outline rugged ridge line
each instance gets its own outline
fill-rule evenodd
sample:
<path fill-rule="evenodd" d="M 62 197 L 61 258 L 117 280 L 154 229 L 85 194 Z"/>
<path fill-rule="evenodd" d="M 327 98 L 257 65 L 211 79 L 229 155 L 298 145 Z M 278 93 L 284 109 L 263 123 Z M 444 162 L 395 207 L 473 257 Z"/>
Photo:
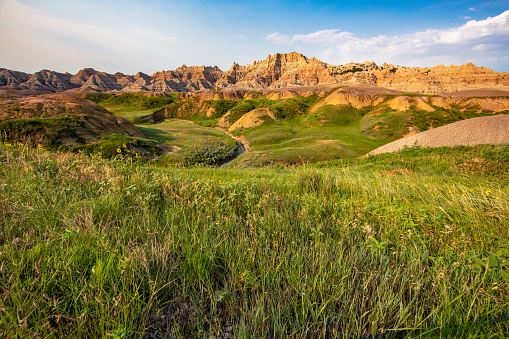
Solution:
<path fill-rule="evenodd" d="M 152 76 L 139 72 L 135 75 L 127 75 L 120 73 L 110 74 L 89 68 L 82 69 L 75 75 L 44 70 L 31 74 L 0 68 L 0 91 L 14 95 L 29 91 L 29 95 L 62 92 L 72 93 L 83 92 L 195 92 L 214 89 L 249 90 L 265 90 L 317 86 L 344 86 L 358 84 L 367 84 L 394 90 L 416 93 L 433 94 L 483 88 L 509 90 L 509 72 L 500 73 L 484 67 L 478 67 L 471 63 L 458 66 L 440 66 L 422 68 L 416 67 L 401 67 L 385 63 L 379 66 L 373 62 L 353 63 L 338 66 L 325 63 L 292 51 L 287 54 L 274 54 L 261 61 L 255 61 L 249 65 L 241 65 L 234 63 L 228 71 L 223 71 L 216 66 L 181 66 L 175 70 L 155 72 Z"/>

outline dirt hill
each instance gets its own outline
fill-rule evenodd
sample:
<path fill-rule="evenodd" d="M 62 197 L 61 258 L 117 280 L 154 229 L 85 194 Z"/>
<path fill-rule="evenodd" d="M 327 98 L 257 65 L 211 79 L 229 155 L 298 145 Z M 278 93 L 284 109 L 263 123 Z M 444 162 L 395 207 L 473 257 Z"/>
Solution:
<path fill-rule="evenodd" d="M 143 138 L 145 136 L 130 122 L 124 118 L 116 116 L 100 106 L 88 100 L 67 94 L 54 94 L 9 101 L 0 104 L 0 131 L 7 135 L 9 139 L 17 139 L 22 142 L 58 145 L 74 145 L 99 141 L 97 136 L 107 133 L 114 133 L 122 135 Z"/>
<path fill-rule="evenodd" d="M 417 134 L 403 138 L 385 145 L 374 150 L 368 154 L 373 155 L 384 153 L 396 152 L 404 148 L 415 147 L 427 147 L 458 146 L 462 145 L 467 146 L 473 146 L 481 144 L 500 144 L 509 143 L 509 115 L 499 115 L 495 116 L 489 116 L 473 118 L 449 124 Z"/>

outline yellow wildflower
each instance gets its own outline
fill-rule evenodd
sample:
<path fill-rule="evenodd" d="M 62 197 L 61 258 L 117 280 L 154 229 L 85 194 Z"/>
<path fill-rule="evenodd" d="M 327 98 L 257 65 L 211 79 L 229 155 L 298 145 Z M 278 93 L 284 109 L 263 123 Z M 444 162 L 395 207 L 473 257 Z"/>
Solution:
<path fill-rule="evenodd" d="M 121 149 L 119 147 L 117 150 L 117 153 L 121 153 Z"/>

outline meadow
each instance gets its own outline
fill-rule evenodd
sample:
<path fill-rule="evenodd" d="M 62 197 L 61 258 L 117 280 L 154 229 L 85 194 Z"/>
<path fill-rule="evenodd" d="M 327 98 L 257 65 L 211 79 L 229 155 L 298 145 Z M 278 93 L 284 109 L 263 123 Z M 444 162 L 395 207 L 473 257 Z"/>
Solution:
<path fill-rule="evenodd" d="M 56 152 L 12 143 L 1 143 L 0 152 L 0 336 L 8 338 L 38 337 L 187 338 L 209 337 L 228 338 L 346 337 L 351 338 L 500 338 L 509 336 L 509 145 L 405 150 L 400 153 L 289 166 L 241 167 L 233 164 L 221 167 L 161 167 L 152 161 L 133 157 L 119 144 L 120 152 L 109 160 L 94 154 Z"/>

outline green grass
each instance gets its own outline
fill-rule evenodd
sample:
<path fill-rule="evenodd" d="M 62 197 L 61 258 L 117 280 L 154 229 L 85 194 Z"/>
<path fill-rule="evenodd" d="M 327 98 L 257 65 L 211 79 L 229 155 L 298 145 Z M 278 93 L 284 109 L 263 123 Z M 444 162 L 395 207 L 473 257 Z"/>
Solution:
<path fill-rule="evenodd" d="M 473 148 L 410 149 L 398 154 L 332 161 L 298 168 L 278 166 L 259 168 L 157 168 L 147 162 L 118 156 L 111 160 L 0 144 L 0 332 L 3 337 L 41 336 L 46 338 L 127 336 L 192 337 L 226 336 L 253 338 L 320 337 L 448 338 L 507 337 L 509 333 L 509 188 L 508 184 L 509 146 L 480 146 Z"/>
<path fill-rule="evenodd" d="M 300 164 L 304 162 L 316 162 L 340 158 L 357 157 L 390 141 L 390 139 L 376 138 L 360 133 L 359 122 L 326 126 L 318 126 L 308 125 L 309 115 L 303 115 L 293 118 L 267 122 L 258 127 L 238 131 L 238 134 L 244 134 L 250 142 L 251 150 L 238 158 L 234 163 L 252 166 L 256 166 L 274 162 L 290 164 Z"/>
<path fill-rule="evenodd" d="M 93 101 L 107 109 L 114 114 L 127 118 L 132 122 L 137 122 L 136 118 L 143 116 L 149 115 L 165 106 L 178 101 L 176 94 L 172 94 L 168 97 L 150 96 L 144 96 L 144 93 L 124 93 L 120 94 L 110 93 L 85 93 L 80 95 L 86 99 Z"/>
<path fill-rule="evenodd" d="M 102 157 L 109 159 L 119 154 L 129 155 L 136 157 L 155 158 L 161 154 L 161 152 L 157 146 L 153 141 L 121 135 L 114 133 L 107 133 L 99 136 L 99 141 L 94 143 L 72 146 L 68 147 L 74 152 L 84 153 L 87 154 L 101 154 Z"/>
<path fill-rule="evenodd" d="M 503 114 L 503 112 L 495 113 L 488 111 L 479 112 L 475 109 L 460 110 L 457 106 L 447 110 L 439 107 L 434 107 L 436 111 L 432 112 L 423 111 L 413 108 L 405 112 L 393 111 L 387 108 L 379 107 L 374 110 L 378 113 L 366 114 L 361 121 L 361 129 L 367 134 L 377 138 L 386 138 L 399 139 L 409 132 L 408 127 L 415 126 L 421 131 L 425 131 L 429 129 L 438 127 L 455 122 L 476 117 L 487 116 L 499 114 Z"/>
<path fill-rule="evenodd" d="M 436 112 L 427 112 L 416 109 L 413 105 L 407 112 L 392 111 L 387 106 L 387 101 L 397 96 L 385 94 L 385 100 L 377 105 L 357 109 L 348 105 L 337 106 L 325 105 L 316 110 L 310 109 L 324 99 L 315 94 L 310 96 L 285 99 L 269 100 L 265 97 L 242 100 L 219 100 L 201 101 L 196 97 L 178 101 L 169 106 L 168 113 L 172 118 L 178 117 L 188 119 L 204 128 L 194 135 L 185 132 L 190 125 L 178 124 L 168 132 L 164 124 L 139 126 L 143 131 L 167 139 L 163 141 L 171 145 L 172 134 L 179 135 L 176 146 L 188 149 L 210 142 L 206 128 L 212 133 L 218 133 L 212 129 L 220 118 L 229 111 L 229 122 L 233 123 L 251 110 L 258 108 L 270 108 L 277 114 L 278 121 L 267 118 L 263 125 L 257 127 L 232 131 L 234 135 L 242 135 L 249 141 L 250 151 L 240 156 L 233 164 L 248 166 L 258 166 L 272 163 L 287 164 L 313 163 L 327 160 L 357 157 L 363 155 L 376 148 L 406 135 L 411 130 L 423 131 L 457 121 L 474 117 L 495 114 L 491 112 L 477 113 L 478 106 L 466 109 L 456 106 L 448 110 L 435 106 Z M 177 152 L 165 157 L 167 165 L 182 162 L 182 153 Z M 209 118 L 205 114 L 209 108 L 215 108 L 215 114 Z M 192 127 L 189 131 L 196 131 L 196 127 Z M 132 113 L 139 116 L 145 113 Z M 104 99 L 101 104 L 108 102 Z M 223 139 L 223 143 L 229 140 Z"/>
<path fill-rule="evenodd" d="M 174 165 L 178 163 L 182 164 L 188 162 L 184 159 L 189 156 L 198 148 L 204 146 L 204 144 L 223 144 L 230 148 L 235 148 L 236 144 L 234 140 L 225 135 L 220 131 L 213 128 L 209 128 L 195 124 L 193 122 L 177 119 L 167 119 L 160 123 L 152 125 L 137 125 L 141 132 L 157 142 L 168 145 L 176 146 L 180 149 L 164 155 L 159 163 L 167 166 Z"/>
<path fill-rule="evenodd" d="M 64 115 L 56 118 L 41 118 L 19 119 L 13 119 L 0 121 L 0 136 L 4 141 L 12 143 L 21 142 L 25 144 L 35 146 L 41 144 L 47 147 L 56 148 L 61 145 L 60 138 L 71 137 L 80 140 L 76 133 L 76 128 L 83 124 L 81 120 L 75 116 L 66 116 Z"/>

